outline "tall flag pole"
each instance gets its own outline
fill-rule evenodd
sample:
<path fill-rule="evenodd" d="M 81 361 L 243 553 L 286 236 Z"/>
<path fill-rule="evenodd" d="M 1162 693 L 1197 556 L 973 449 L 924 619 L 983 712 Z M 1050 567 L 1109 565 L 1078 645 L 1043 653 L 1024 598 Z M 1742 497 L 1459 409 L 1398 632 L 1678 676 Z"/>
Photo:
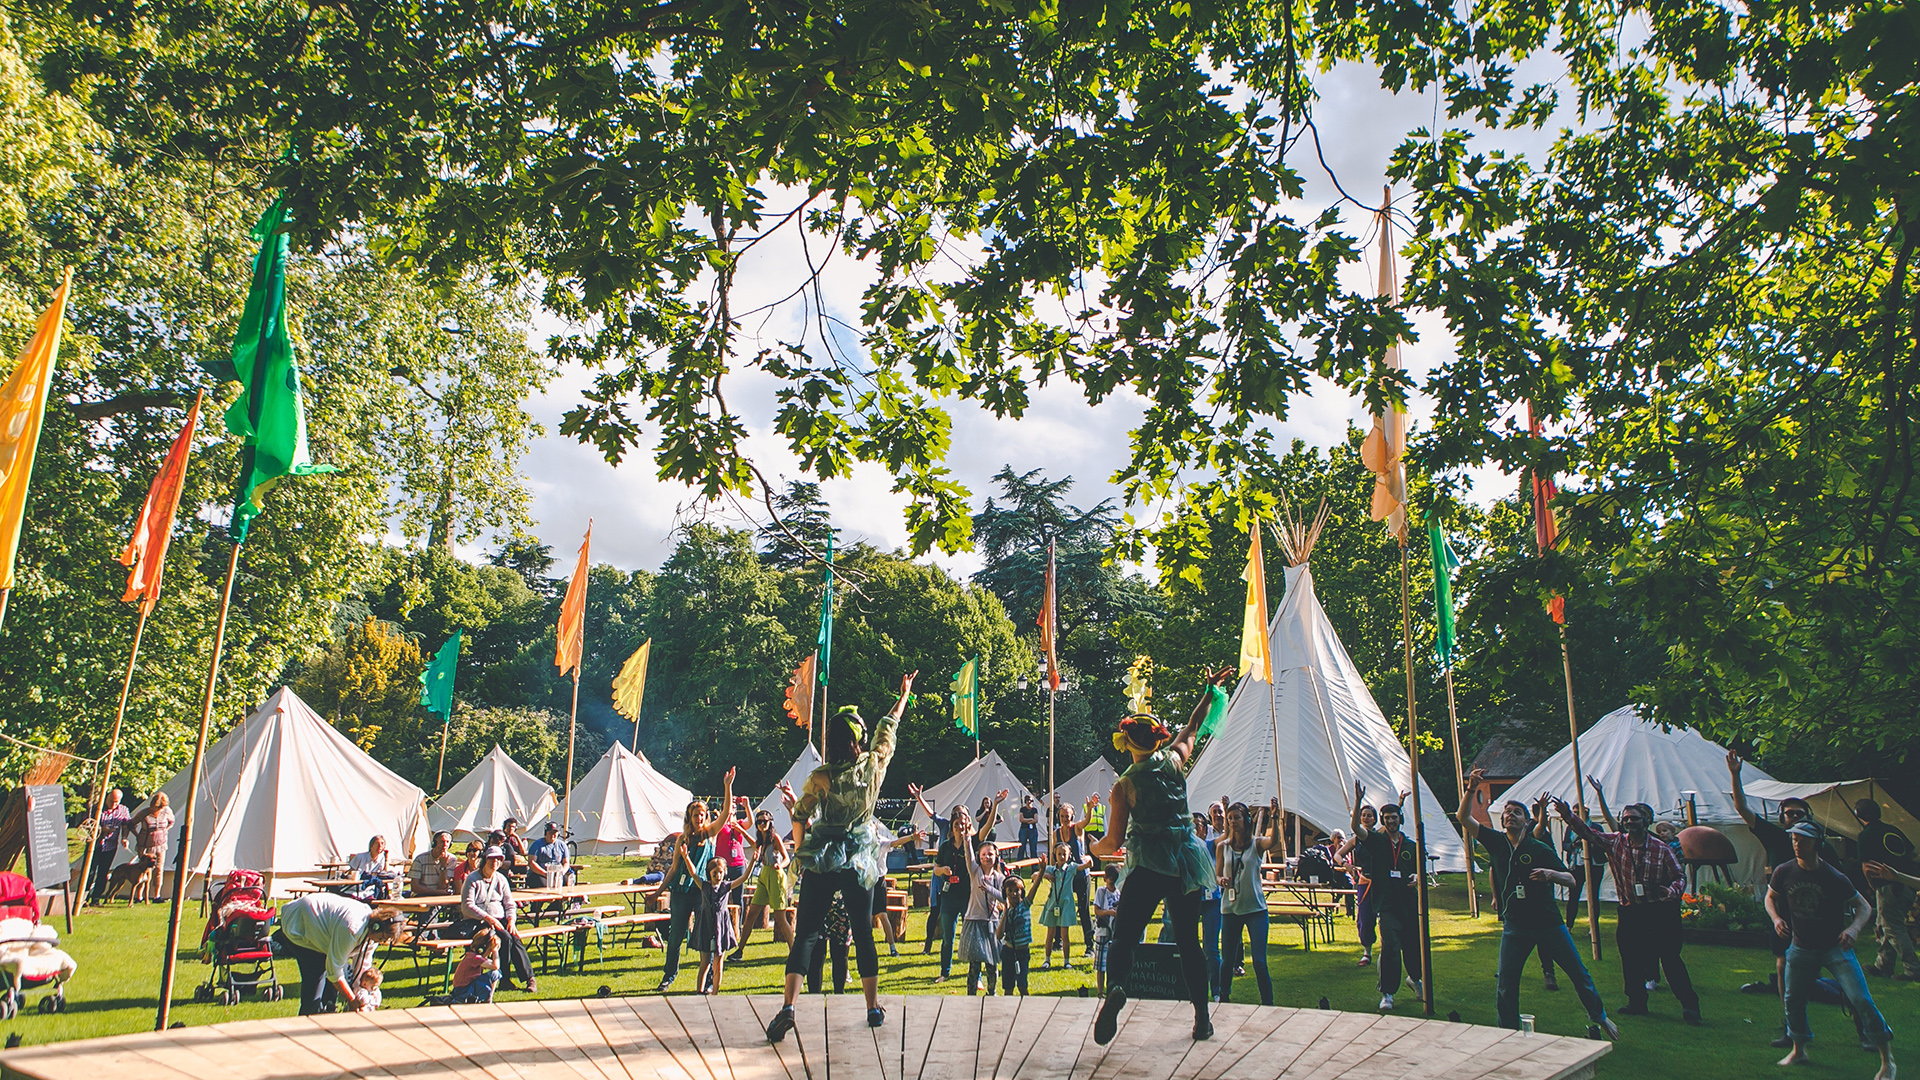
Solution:
<path fill-rule="evenodd" d="M 833 601 L 835 580 L 833 538 L 830 528 L 826 540 L 826 564 L 823 593 L 816 641 L 815 673 L 820 693 L 820 710 L 816 715 L 827 716 L 833 629 Z M 819 751 L 824 758 L 824 725 L 814 725 L 819 735 Z"/>
<path fill-rule="evenodd" d="M 286 207 L 284 194 L 267 210 L 252 229 L 251 238 L 259 244 L 230 362 L 207 365 L 220 379 L 241 383 L 242 392 L 223 414 L 226 431 L 243 439 L 233 513 L 228 531 L 232 544 L 217 620 L 195 750 L 189 772 L 185 803 L 179 818 L 179 838 L 155 1030 L 164 1030 L 168 1024 L 197 797 L 204 761 L 239 555 L 254 519 L 263 511 L 265 495 L 285 477 L 334 472 L 333 466 L 313 464 L 309 450 L 297 355 L 286 305 L 286 275 L 289 245 L 286 233 Z"/>
<path fill-rule="evenodd" d="M 1047 670 L 1049 721 L 1048 789 L 1054 802 L 1048 809 L 1049 815 L 1057 816 L 1057 788 L 1055 772 L 1056 696 L 1061 683 L 1057 652 L 1058 619 L 1056 541 L 1051 537 L 1048 543 L 1042 605 L 1038 621 Z"/>
<path fill-rule="evenodd" d="M 159 596 L 164 565 L 199 414 L 205 391 L 199 393 L 160 471 L 155 476 L 129 542 L 118 561 L 131 569 L 122 602 L 138 602 L 136 627 L 109 745 L 91 802 L 91 819 L 98 822 L 111 780 L 135 667 L 147 620 Z M 88 843 L 83 858 L 81 877 L 82 904 L 87 903 L 97 841 Z"/>
<path fill-rule="evenodd" d="M 574 785 L 574 761 L 581 660 L 583 649 L 585 599 L 589 574 L 589 556 L 592 522 L 590 518 L 579 552 L 575 571 L 562 602 L 557 628 L 555 664 L 563 676 L 570 671 L 573 677 L 572 704 L 570 712 L 566 786 L 563 813 L 563 839 L 571 833 L 571 795 Z"/>
<path fill-rule="evenodd" d="M 4 624 L 9 597 L 14 584 L 14 566 L 25 520 L 25 505 L 52 376 L 56 366 L 72 272 L 69 267 L 50 304 L 39 319 L 35 333 L 17 359 L 13 372 L 0 388 L 0 625 Z"/>
<path fill-rule="evenodd" d="M 1575 810 L 1584 821 L 1587 810 L 1584 802 L 1585 776 L 1580 758 L 1579 731 L 1576 715 L 1565 616 L 1564 598 L 1557 593 L 1549 599 L 1548 610 L 1557 626 L 1561 649 L 1569 728 L 1576 784 Z M 1558 491 L 1550 475 L 1538 469 L 1528 469 L 1528 483 L 1535 520 L 1537 552 L 1543 558 L 1558 546 L 1558 528 L 1552 505 Z M 1598 887 L 1597 875 L 1588 873 L 1586 886 L 1590 948 L 1595 959 L 1601 958 L 1602 946 L 1597 916 Z M 1534 440 L 1544 439 L 1543 428 L 1529 400 L 1527 406 L 1528 432 Z M 1587 864 L 1592 867 L 1596 851 L 1589 843 L 1584 853 Z"/>
<path fill-rule="evenodd" d="M 1448 542 L 1441 525 L 1435 522 L 1429 529 L 1436 622 L 1435 656 L 1444 674 L 1453 757 L 1455 766 L 1459 805 L 1465 805 L 1468 795 L 1466 788 L 1453 681 L 1452 665 L 1455 639 L 1455 618 L 1451 592 L 1452 574 L 1462 564 Z M 1473 838 L 1463 826 L 1462 839 L 1467 852 L 1468 908 L 1470 917 L 1478 918 L 1479 908 L 1472 861 Z"/>
<path fill-rule="evenodd" d="M 625 662 L 612 684 L 614 709 L 619 713 L 634 721 L 632 749 L 638 755 L 638 728 L 650 655 L 651 640 L 649 637 Z"/>
<path fill-rule="evenodd" d="M 1418 720 L 1416 711 L 1411 624 L 1406 479 L 1404 461 L 1407 421 L 1405 411 L 1390 403 L 1376 417 L 1362 447 L 1363 464 L 1375 475 L 1370 517 L 1385 524 L 1399 544 L 1404 654 L 1412 810 L 1416 845 L 1424 854 L 1424 822 L 1421 810 Z M 1383 186 L 1383 202 L 1375 217 L 1379 236 L 1379 278 L 1377 298 L 1390 304 L 1399 302 L 1399 284 L 1391 236 L 1391 189 Z M 1420 866 L 1416 879 L 1420 924 L 1423 1007 L 1428 1016 L 1434 1013 L 1434 1002 L 1425 865 Z M 1389 344 L 1383 361 L 1395 372 L 1405 369 L 1397 338 Z"/>
<path fill-rule="evenodd" d="M 976 762 L 980 757 L 980 731 L 978 715 L 979 658 L 976 654 L 951 677 L 951 715 L 956 728 L 972 737 L 976 744 Z"/>
<path fill-rule="evenodd" d="M 1266 683 L 1268 687 L 1272 747 L 1276 789 L 1275 796 L 1284 811 L 1285 807 L 1277 718 L 1277 695 L 1272 672 L 1273 663 L 1260 522 L 1256 514 L 1250 525 L 1250 546 L 1247 566 L 1242 574 L 1247 586 L 1241 638 L 1239 669 L 1242 678 Z M 1201 734 L 1210 734 L 1211 712 Z"/>
<path fill-rule="evenodd" d="M 442 724 L 442 744 L 440 749 L 435 792 L 443 791 L 445 753 L 447 748 L 457 664 L 461 649 L 463 633 L 457 629 L 455 634 L 446 641 L 423 670 L 420 677 L 421 689 L 420 705 L 431 714 L 439 714 Z"/>

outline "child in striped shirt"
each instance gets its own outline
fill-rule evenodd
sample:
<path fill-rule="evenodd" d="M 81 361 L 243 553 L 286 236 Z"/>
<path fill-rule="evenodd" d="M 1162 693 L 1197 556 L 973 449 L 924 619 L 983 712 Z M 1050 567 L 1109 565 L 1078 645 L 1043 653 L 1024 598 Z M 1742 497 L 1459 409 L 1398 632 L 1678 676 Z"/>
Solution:
<path fill-rule="evenodd" d="M 1010 996 L 1017 990 L 1024 997 L 1028 992 L 1028 972 L 1032 939 L 1031 916 L 1031 902 L 1027 896 L 1024 881 L 1017 875 L 1009 875 L 1003 884 L 1005 909 L 1001 921 L 1001 972 L 1004 992 Z"/>

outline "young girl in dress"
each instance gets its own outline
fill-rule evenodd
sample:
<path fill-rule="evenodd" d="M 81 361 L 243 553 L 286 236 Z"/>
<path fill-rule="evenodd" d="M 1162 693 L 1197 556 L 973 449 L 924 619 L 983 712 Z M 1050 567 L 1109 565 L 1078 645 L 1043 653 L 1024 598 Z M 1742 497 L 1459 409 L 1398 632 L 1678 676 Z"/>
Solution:
<path fill-rule="evenodd" d="M 708 861 L 690 944 L 702 955 L 697 982 L 704 994 L 715 994 L 719 988 L 725 954 L 735 946 L 737 937 L 728 904 L 734 890 L 729 866 L 723 859 L 715 858 Z"/>
<path fill-rule="evenodd" d="M 763 914 L 771 910 L 775 940 L 790 943 L 792 939 L 791 888 L 787 873 L 788 851 L 785 840 L 774 830 L 772 814 L 762 809 L 755 816 L 755 829 L 752 842 L 753 859 L 757 869 L 751 900 L 742 920 L 738 945 L 728 959 L 743 960 L 746 945 Z"/>
<path fill-rule="evenodd" d="M 1080 864 L 1072 858 L 1071 848 L 1065 843 L 1058 843 L 1052 850 L 1045 873 L 1048 883 L 1048 893 L 1039 915 L 1039 924 L 1047 930 L 1041 970 L 1051 969 L 1051 957 L 1057 941 L 1062 954 L 1064 967 L 1071 967 L 1070 941 L 1068 931 L 1077 923 L 1074 882 L 1081 870 Z"/>
<path fill-rule="evenodd" d="M 998 848 L 990 839 L 978 840 L 969 853 L 970 895 L 962 933 L 960 954 L 968 963 L 968 995 L 979 993 L 983 969 L 985 978 L 985 994 L 994 995 L 999 961 L 997 930 L 999 908 L 1002 901 L 1005 876 L 1000 866 Z"/>

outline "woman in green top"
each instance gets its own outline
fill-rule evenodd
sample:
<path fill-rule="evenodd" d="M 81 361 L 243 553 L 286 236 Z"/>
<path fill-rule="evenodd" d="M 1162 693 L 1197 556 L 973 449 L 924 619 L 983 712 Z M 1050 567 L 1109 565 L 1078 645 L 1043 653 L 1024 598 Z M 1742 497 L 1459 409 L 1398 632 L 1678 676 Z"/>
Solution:
<path fill-rule="evenodd" d="M 1222 687 L 1236 676 L 1232 667 L 1208 674 L 1208 690 L 1177 737 L 1150 713 L 1124 717 L 1112 739 L 1116 748 L 1131 754 L 1132 763 L 1112 786 L 1108 832 L 1088 850 L 1096 857 L 1114 856 L 1124 845 L 1127 870 L 1121 888 L 1108 955 L 1109 991 L 1094 1024 L 1095 1043 L 1107 1045 L 1116 1034 L 1118 1014 L 1124 1006 L 1133 950 L 1163 899 L 1170 909 L 1175 940 L 1195 1014 L 1193 1038 L 1209 1039 L 1213 1031 L 1208 1010 L 1209 979 L 1199 937 L 1199 908 L 1202 891 L 1215 883 L 1214 866 L 1204 845 L 1194 833 L 1188 807 L 1184 770 L 1204 717 L 1215 708 L 1223 711 L 1227 696 Z"/>
<path fill-rule="evenodd" d="M 871 907 L 872 889 L 884 870 L 885 846 L 892 834 L 873 819 L 874 806 L 894 751 L 896 728 L 910 697 L 916 672 L 903 677 L 898 701 L 869 737 L 856 706 L 844 707 L 830 718 L 825 733 L 825 763 L 810 774 L 791 812 L 795 841 L 794 865 L 801 873 L 794 937 L 786 966 L 784 1006 L 767 1027 L 768 1041 L 779 1043 L 794 1026 L 793 1007 L 815 951 L 822 943 L 827 916 L 838 894 L 852 924 L 858 968 L 872 1028 L 883 1024 L 884 1011 L 877 1002 L 878 959 L 874 944 Z"/>

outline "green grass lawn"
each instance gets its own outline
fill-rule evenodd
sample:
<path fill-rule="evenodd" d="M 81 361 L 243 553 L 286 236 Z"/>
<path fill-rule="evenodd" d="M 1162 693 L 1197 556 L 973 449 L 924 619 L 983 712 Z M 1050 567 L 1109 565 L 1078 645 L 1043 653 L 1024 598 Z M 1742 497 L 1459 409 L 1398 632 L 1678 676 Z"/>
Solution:
<path fill-rule="evenodd" d="M 1738 993 L 1739 984 L 1766 977 L 1773 963 L 1766 951 L 1690 945 L 1685 954 L 1708 1021 L 1703 1029 L 1686 1028 L 1670 993 L 1654 997 L 1651 1017 L 1618 1017 L 1623 1037 L 1598 1070 L 1602 1078 L 1749 1078 L 1770 1073 L 1780 1052 L 1767 1045 L 1779 1026 L 1775 999 Z M 0 1026 L 30 1044 L 152 1029 L 165 930 L 164 906 L 117 907 L 81 915 L 64 944 L 79 963 L 67 1013 L 51 1016 L 30 1012 Z M 1454 884 L 1434 892 L 1436 1016 L 1456 1009 L 1468 1023 L 1492 1024 L 1498 926 L 1489 914 L 1476 921 L 1455 913 L 1465 906 L 1464 888 Z M 1357 943 L 1352 922 L 1342 923 L 1338 943 L 1303 953 L 1297 929 L 1276 927 L 1269 956 L 1279 1005 L 1312 1008 L 1324 994 L 1336 1009 L 1368 1011 L 1377 1004 L 1373 970 L 1356 967 Z M 578 975 L 544 975 L 538 983 L 541 997 L 588 997 L 604 984 L 620 995 L 653 993 L 661 975 L 662 955 L 658 950 L 622 947 Z M 1857 1049 L 1851 1024 L 1836 1007 L 1814 1007 L 1815 1065 L 1807 1074 L 1869 1077 L 1878 1059 Z M 295 1014 L 296 1002 L 262 1003 L 249 1000 L 229 1008 L 193 1003 L 193 990 L 210 970 L 195 958 L 182 956 L 172 1017 L 189 1025 Z M 916 909 L 909 921 L 915 944 L 898 959 L 880 955 L 883 993 L 965 993 L 963 978 L 936 987 L 937 957 L 920 953 L 925 911 Z M 1533 1013 L 1542 1032 L 1577 1035 L 1585 1031 L 1585 1018 L 1572 991 L 1544 992 L 1535 961 L 1522 986 L 1522 1011 Z M 760 930 L 744 962 L 726 967 L 726 991 L 775 992 L 780 984 L 786 949 Z M 1871 987 L 1897 1036 L 1910 1040 L 1920 1027 L 1920 984 L 1873 978 Z M 418 1005 L 423 993 L 408 957 L 396 955 L 386 967 L 385 1001 L 391 1008 Z M 1034 971 L 1030 987 L 1035 994 L 1092 993 L 1093 973 L 1085 964 L 1070 971 Z M 1624 1003 L 1610 920 L 1602 920 L 1606 958 L 1589 966 L 1610 1009 Z M 190 907 L 183 939 L 196 944 L 202 923 L 197 904 Z M 1258 1002 L 1251 977 L 1235 980 L 1235 1001 Z M 694 987 L 694 957 L 688 957 L 674 990 L 684 993 Z M 604 866 L 586 875 L 591 881 L 624 877 L 624 867 Z M 282 961 L 279 974 L 293 994 L 294 964 Z M 1400 1013 L 1413 1016 L 1419 1006 L 1403 995 Z"/>

